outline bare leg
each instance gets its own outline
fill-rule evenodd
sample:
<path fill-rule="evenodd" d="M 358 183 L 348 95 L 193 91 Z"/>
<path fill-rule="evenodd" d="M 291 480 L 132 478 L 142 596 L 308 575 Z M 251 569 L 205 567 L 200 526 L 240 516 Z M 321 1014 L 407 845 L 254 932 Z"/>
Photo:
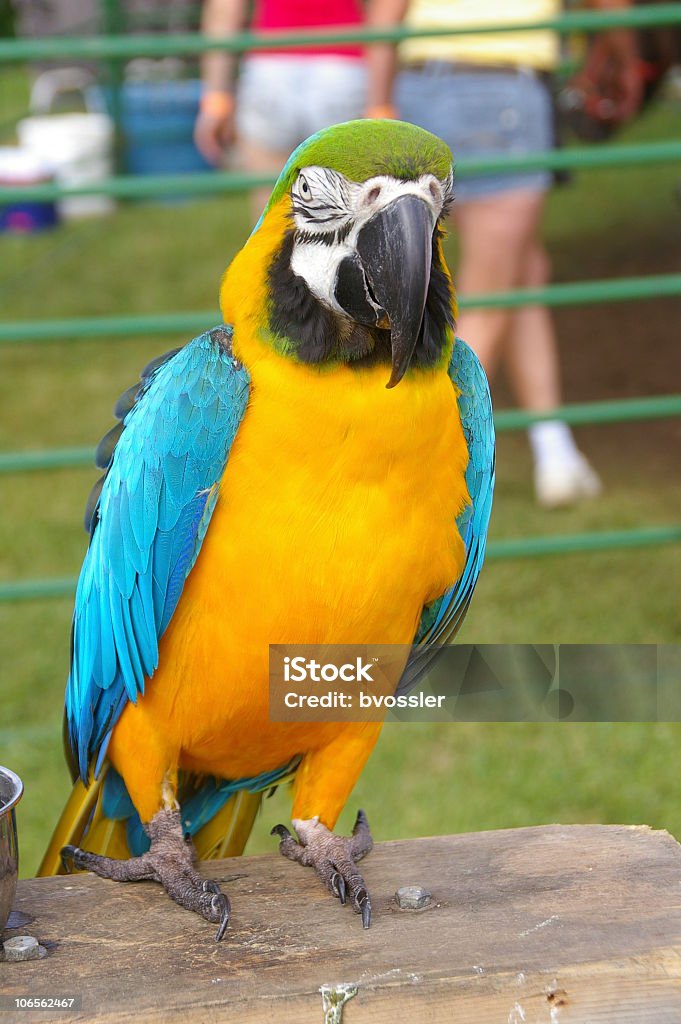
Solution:
<path fill-rule="evenodd" d="M 461 242 L 461 260 L 456 279 L 458 292 L 466 296 L 510 289 L 518 286 L 522 278 L 524 264 L 534 238 L 544 202 L 544 194 L 528 191 L 514 191 L 463 204 L 454 215 Z M 508 310 L 476 310 L 463 310 L 458 323 L 458 332 L 475 350 L 489 375 L 493 374 L 498 365 L 511 328 L 512 312 Z"/>
<path fill-rule="evenodd" d="M 531 411 L 549 411 L 557 407 L 561 402 L 558 348 L 553 321 L 548 309 L 543 306 L 527 306 L 515 311 L 511 317 L 509 334 L 504 352 L 506 368 L 512 388 L 520 406 Z M 549 281 L 549 260 L 541 242 L 535 238 L 529 244 L 522 266 L 520 282 L 521 286 L 531 288 L 543 287 Z"/>
<path fill-rule="evenodd" d="M 458 211 L 457 222 L 461 234 L 462 258 L 458 281 L 462 294 L 478 294 L 517 287 L 540 287 L 549 280 L 549 261 L 537 234 L 544 203 L 543 193 L 514 192 L 466 204 Z M 548 412 L 560 405 L 561 397 L 558 349 L 552 318 L 546 306 L 530 306 L 517 310 L 473 310 L 462 313 L 458 333 L 474 347 L 489 375 L 494 372 L 503 357 L 511 385 L 521 407 L 530 411 Z M 551 420 L 530 427 L 530 439 L 535 461 L 535 488 L 539 503 L 546 507 L 557 507 L 599 494 L 600 481 L 590 465 L 577 448 L 569 427 L 561 421 Z"/>

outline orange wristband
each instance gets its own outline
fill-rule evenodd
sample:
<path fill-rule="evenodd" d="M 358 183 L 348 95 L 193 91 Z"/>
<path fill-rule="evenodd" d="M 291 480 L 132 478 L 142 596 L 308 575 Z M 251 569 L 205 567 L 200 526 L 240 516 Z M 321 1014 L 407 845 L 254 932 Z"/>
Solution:
<path fill-rule="evenodd" d="M 396 119 L 397 115 L 396 108 L 391 104 L 377 104 L 367 108 L 365 112 L 365 117 L 371 119 Z"/>
<path fill-rule="evenodd" d="M 200 102 L 200 109 L 201 113 L 217 119 L 227 117 L 234 111 L 234 98 L 231 92 L 219 91 L 207 91 L 202 94 Z"/>

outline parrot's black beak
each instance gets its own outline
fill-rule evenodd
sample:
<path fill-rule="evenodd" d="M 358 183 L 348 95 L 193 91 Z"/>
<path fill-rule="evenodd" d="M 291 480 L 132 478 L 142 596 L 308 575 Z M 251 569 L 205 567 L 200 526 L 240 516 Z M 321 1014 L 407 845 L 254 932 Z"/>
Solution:
<path fill-rule="evenodd" d="M 414 195 L 405 195 L 398 198 L 372 217 L 359 232 L 356 246 L 371 297 L 383 313 L 391 332 L 392 370 L 387 387 L 391 388 L 400 382 L 408 367 L 419 338 L 430 280 L 434 224 L 432 211 L 425 201 Z"/>

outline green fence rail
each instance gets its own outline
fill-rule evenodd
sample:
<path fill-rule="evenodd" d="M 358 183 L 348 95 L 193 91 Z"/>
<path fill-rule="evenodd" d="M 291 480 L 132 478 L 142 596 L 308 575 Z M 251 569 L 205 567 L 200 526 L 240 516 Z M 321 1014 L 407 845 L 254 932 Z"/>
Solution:
<path fill-rule="evenodd" d="M 681 416 L 681 394 L 569 404 L 544 413 L 529 412 L 517 409 L 502 410 L 495 413 L 494 420 L 497 433 L 509 432 L 527 428 L 534 423 L 555 419 L 559 419 L 572 426 L 597 425 L 605 425 L 626 422 L 635 422 Z M 0 459 L 0 471 L 3 466 Z"/>
<path fill-rule="evenodd" d="M 2 202 L 35 201 L 49 201 L 84 195 L 104 195 L 120 199 L 137 199 L 182 196 L 204 196 L 243 191 L 250 188 L 273 184 L 277 177 L 267 174 L 252 174 L 218 171 L 175 175 L 152 175 L 146 176 L 122 175 L 78 186 L 47 184 L 35 186 L 2 186 Z M 562 170 L 593 169 L 668 163 L 681 163 L 681 139 L 672 139 L 649 143 L 577 147 L 536 154 L 531 156 L 513 155 L 481 159 L 460 159 L 455 164 L 456 178 L 462 180 L 475 176 L 543 170 Z"/>
<path fill-rule="evenodd" d="M 254 49 L 270 49 L 285 46 L 313 46 L 330 43 L 402 42 L 408 38 L 474 35 L 549 30 L 565 35 L 575 32 L 595 32 L 618 27 L 644 28 L 681 23 L 681 9 L 678 3 L 668 3 L 615 11 L 579 11 L 531 22 L 521 21 L 453 27 L 414 29 L 404 25 L 388 28 L 369 28 L 297 32 L 240 33 L 220 38 L 197 34 L 151 35 L 119 35 L 8 40 L 0 41 L 0 63 L 65 58 L 90 60 L 193 55 L 216 50 L 238 53 Z"/>
<path fill-rule="evenodd" d="M 123 316 L 86 317 L 0 323 L 0 343 L 39 342 L 66 339 L 72 340 L 177 333 L 191 334 L 205 330 L 220 322 L 219 311 L 203 311 Z M 482 308 L 516 308 L 528 305 L 544 305 L 554 307 L 598 303 L 606 301 L 615 302 L 681 296 L 681 273 L 630 278 L 561 283 L 535 289 L 521 289 L 460 298 L 459 309 Z"/>
<path fill-rule="evenodd" d="M 626 548 L 656 546 L 681 543 L 681 525 L 668 525 L 618 531 L 598 531 L 575 534 L 542 536 L 512 539 L 501 539 L 490 543 L 488 549 L 488 557 L 492 559 L 520 558 L 607 551 Z"/>
<path fill-rule="evenodd" d="M 75 594 L 77 579 L 69 577 L 15 581 L 0 583 L 0 603 L 43 598 L 69 597 Z"/>
<path fill-rule="evenodd" d="M 498 411 L 494 418 L 497 434 L 526 428 L 536 422 L 557 419 L 574 426 L 599 425 L 660 419 L 681 416 L 681 394 L 665 396 L 656 396 L 565 405 L 546 412 L 529 412 L 514 409 Z M 0 474 L 75 468 L 94 466 L 95 449 L 90 447 L 71 447 L 58 449 L 22 451 L 0 453 Z"/>
<path fill-rule="evenodd" d="M 645 528 L 617 531 L 596 531 L 587 533 L 502 539 L 490 542 L 487 549 L 487 557 L 492 560 L 552 556 L 570 554 L 604 552 L 623 549 L 681 543 L 681 525 L 664 525 Z M 77 581 L 75 577 L 38 579 L 0 583 L 0 602 L 63 597 L 71 597 L 75 592 Z"/>

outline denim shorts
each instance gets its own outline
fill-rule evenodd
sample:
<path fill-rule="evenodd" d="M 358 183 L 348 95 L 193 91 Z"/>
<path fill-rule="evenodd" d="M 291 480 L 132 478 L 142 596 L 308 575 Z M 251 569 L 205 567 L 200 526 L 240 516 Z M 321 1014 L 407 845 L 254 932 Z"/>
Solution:
<path fill-rule="evenodd" d="M 454 66 L 444 62 L 429 62 L 417 69 L 405 69 L 397 77 L 395 97 L 400 116 L 405 120 L 417 124 L 444 139 L 453 152 L 455 171 L 458 159 L 493 157 L 504 155 L 527 155 L 554 149 L 554 129 L 552 97 L 544 78 L 531 71 L 498 71 L 452 70 Z M 455 197 L 459 204 L 514 190 L 546 191 L 553 180 L 548 171 L 486 175 L 457 180 L 455 174 Z"/>
<path fill-rule="evenodd" d="M 366 68 L 363 60 L 333 55 L 276 55 L 254 55 L 243 61 L 237 89 L 236 123 L 239 134 L 245 139 L 269 149 L 288 153 L 312 134 L 330 125 L 361 117 L 366 103 Z"/>

